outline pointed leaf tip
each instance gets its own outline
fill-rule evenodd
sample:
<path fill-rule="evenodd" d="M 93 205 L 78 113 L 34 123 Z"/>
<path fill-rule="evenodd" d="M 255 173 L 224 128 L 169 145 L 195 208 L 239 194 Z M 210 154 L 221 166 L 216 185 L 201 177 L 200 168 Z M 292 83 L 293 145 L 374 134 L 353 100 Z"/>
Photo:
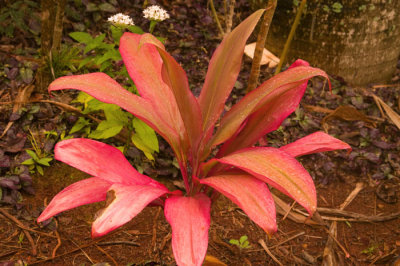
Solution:
<path fill-rule="evenodd" d="M 344 149 L 347 149 L 349 152 L 353 149 L 346 143 L 323 132 L 315 132 L 294 142 L 281 147 L 280 150 L 284 151 L 294 157 L 315 153 Z"/>
<path fill-rule="evenodd" d="M 312 215 L 316 209 L 317 200 L 315 187 L 312 178 L 304 168 L 295 158 L 277 148 L 255 147 L 251 148 L 243 149 L 217 160 L 223 163 L 235 166 L 245 171 L 259 179 L 267 183 L 281 191 L 295 200 L 301 205 Z"/>

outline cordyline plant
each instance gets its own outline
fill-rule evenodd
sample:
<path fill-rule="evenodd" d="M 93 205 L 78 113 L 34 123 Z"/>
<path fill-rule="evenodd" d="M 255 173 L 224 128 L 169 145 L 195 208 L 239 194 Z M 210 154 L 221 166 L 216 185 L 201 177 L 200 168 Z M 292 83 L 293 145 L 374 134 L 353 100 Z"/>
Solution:
<path fill-rule="evenodd" d="M 63 211 L 85 204 L 112 199 L 110 203 L 95 220 L 92 227 L 92 237 L 104 235 L 128 222 L 150 203 L 163 204 L 165 216 L 172 228 L 172 249 L 178 265 L 202 265 L 207 249 L 211 199 L 219 192 L 234 202 L 257 224 L 269 235 L 277 231 L 275 206 L 267 184 L 276 188 L 294 199 L 312 215 L 316 209 L 316 191 L 311 176 L 294 157 L 307 154 L 338 149 L 350 149 L 349 145 L 322 132 L 312 134 L 280 148 L 252 146 L 265 134 L 277 129 L 285 118 L 296 109 L 304 93 L 309 79 L 317 75 L 328 78 L 325 72 L 308 66 L 307 62 L 298 59 L 288 70 L 273 77 L 248 94 L 221 117 L 225 102 L 233 87 L 239 72 L 245 43 L 263 12 L 259 10 L 245 20 L 225 38 L 213 54 L 200 96 L 196 98 L 190 91 L 185 72 L 155 37 L 150 34 L 125 33 L 120 40 L 120 52 L 129 73 L 141 96 L 130 93 L 104 73 L 95 73 L 58 78 L 50 85 L 49 90 L 76 89 L 87 93 L 101 101 L 118 105 L 145 122 L 164 138 L 171 146 L 179 163 L 185 188 L 184 192 L 178 190 L 170 192 L 164 185 L 136 171 L 117 148 L 99 142 L 86 139 L 70 139 L 57 143 L 55 150 L 55 158 L 94 176 L 72 184 L 56 195 L 38 219 L 39 223 Z"/>

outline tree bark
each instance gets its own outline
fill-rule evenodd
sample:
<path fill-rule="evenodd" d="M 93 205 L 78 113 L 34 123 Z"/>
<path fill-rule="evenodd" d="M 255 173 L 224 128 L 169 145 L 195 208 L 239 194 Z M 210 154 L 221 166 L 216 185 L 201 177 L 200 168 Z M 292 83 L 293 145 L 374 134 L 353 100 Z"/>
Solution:
<path fill-rule="evenodd" d="M 61 43 L 63 26 L 64 10 L 65 10 L 66 0 L 41 0 L 41 55 L 43 62 L 42 66 L 39 70 L 36 77 L 36 90 L 39 92 L 45 92 L 48 86 L 53 78 L 51 71 L 51 67 L 48 67 L 52 54 L 59 52 L 60 47 Z"/>
<path fill-rule="evenodd" d="M 330 73 L 341 77 L 349 83 L 355 85 L 362 85 L 386 82 L 393 76 L 400 53 L 400 12 L 397 12 L 400 5 L 400 0 L 344 0 L 340 1 L 332 0 L 321 0 L 319 1 L 309 1 L 307 5 L 307 11 L 304 15 L 294 37 L 288 57 L 289 63 L 299 58 L 309 61 L 311 65 L 320 67 Z M 276 54 L 280 54 L 295 16 L 297 7 L 293 5 L 293 1 L 288 0 L 279 2 L 267 41 L 269 49 Z"/>

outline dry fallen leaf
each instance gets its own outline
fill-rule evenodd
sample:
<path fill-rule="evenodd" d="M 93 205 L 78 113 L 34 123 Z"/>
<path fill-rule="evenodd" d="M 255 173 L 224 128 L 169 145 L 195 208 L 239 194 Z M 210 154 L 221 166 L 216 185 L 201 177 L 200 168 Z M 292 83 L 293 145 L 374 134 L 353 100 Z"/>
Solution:
<path fill-rule="evenodd" d="M 280 61 L 278 57 L 277 57 L 269 51 L 268 50 L 264 48 L 262 58 L 260 64 L 263 65 L 267 64 L 272 68 L 277 66 L 279 62 Z M 255 48 L 256 46 L 256 42 L 255 42 L 245 46 L 245 50 L 244 51 L 246 55 L 253 59 L 254 55 Z"/>
<path fill-rule="evenodd" d="M 328 121 L 332 119 L 338 119 L 346 121 L 363 121 L 369 125 L 369 126 L 376 127 L 376 126 L 375 122 L 368 117 L 366 115 L 359 111 L 355 108 L 352 106 L 349 105 L 345 106 L 340 106 L 337 108 L 331 113 L 326 116 L 322 119 L 321 123 L 324 127 L 324 124 Z"/>
<path fill-rule="evenodd" d="M 206 255 L 203 265 L 204 266 L 227 266 L 227 265 L 219 260 L 213 256 L 209 255 Z"/>
<path fill-rule="evenodd" d="M 400 115 L 398 114 L 388 105 L 380 98 L 374 94 L 372 94 L 373 97 L 378 106 L 381 110 L 383 108 L 385 112 L 391 121 L 400 129 Z"/>

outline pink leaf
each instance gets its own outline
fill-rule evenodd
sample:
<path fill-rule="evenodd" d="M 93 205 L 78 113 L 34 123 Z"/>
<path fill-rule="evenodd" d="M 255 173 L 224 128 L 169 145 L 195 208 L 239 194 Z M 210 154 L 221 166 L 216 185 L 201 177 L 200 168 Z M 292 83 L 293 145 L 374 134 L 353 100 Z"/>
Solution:
<path fill-rule="evenodd" d="M 158 115 L 160 117 L 179 134 L 181 140 L 187 139 L 185 128 L 182 119 L 174 94 L 162 78 L 162 68 L 163 62 L 157 49 L 153 43 L 139 43 L 142 35 L 130 33 L 124 33 L 120 40 L 120 52 L 129 74 L 134 82 L 141 96 L 150 102 L 154 110 Z"/>
<path fill-rule="evenodd" d="M 220 157 L 226 154 L 228 154 L 236 150 L 254 145 L 258 140 L 266 134 L 275 130 L 278 129 L 281 124 L 290 114 L 296 110 L 302 98 L 307 87 L 308 80 L 288 84 L 276 89 L 271 94 L 267 95 L 270 100 L 249 116 L 243 127 L 237 130 L 238 134 L 233 135 L 220 149 L 218 155 Z M 309 66 L 308 62 L 299 59 L 292 64 L 289 69 L 299 66 Z"/>
<path fill-rule="evenodd" d="M 232 89 L 236 81 L 241 66 L 241 62 L 244 50 L 245 44 L 248 38 L 256 25 L 264 10 L 258 10 L 246 19 L 229 34 L 224 39 L 218 47 L 211 58 L 205 81 L 199 98 L 199 102 L 202 113 L 203 121 L 203 126 L 206 137 L 212 134 L 215 122 L 219 119 L 224 107 L 224 104 Z"/>
<path fill-rule="evenodd" d="M 172 196 L 165 201 L 165 207 L 164 211 L 166 219 L 170 224 L 172 228 L 172 247 L 175 259 L 178 265 L 186 265 L 201 266 L 206 254 L 208 243 L 208 231 L 210 224 L 210 210 L 211 200 L 203 194 L 198 194 L 193 197 Z"/>
<path fill-rule="evenodd" d="M 152 103 L 148 100 L 133 94 L 125 89 L 114 80 L 104 73 L 90 73 L 90 74 L 67 76 L 59 78 L 52 82 L 49 87 L 49 91 L 68 89 L 74 89 L 82 91 L 105 103 L 115 104 L 138 117 L 151 127 L 158 133 L 167 140 L 167 141 L 173 148 L 175 152 L 179 155 L 180 140 L 176 130 L 175 130 L 155 111 L 159 108 L 155 108 Z"/>
<path fill-rule="evenodd" d="M 141 174 L 135 170 L 118 149 L 104 143 L 88 139 L 79 138 L 75 139 L 69 139 L 57 143 L 54 151 L 56 159 L 74 167 L 93 176 L 101 178 L 112 183 L 135 184 L 140 184 L 159 183 L 147 176 Z"/>
<path fill-rule="evenodd" d="M 317 204 L 315 187 L 312 179 L 310 175 L 296 159 L 288 154 L 275 148 L 257 147 L 251 148 L 243 149 L 217 160 L 223 163 L 235 166 L 245 171 L 263 181 L 273 186 L 294 199 L 308 211 L 312 215 L 316 209 L 316 204 Z"/>
<path fill-rule="evenodd" d="M 269 235 L 277 231 L 275 205 L 272 196 L 266 184 L 262 181 L 248 174 L 227 174 L 225 175 L 221 175 L 209 177 L 200 181 L 203 184 L 209 185 L 227 197 L 240 207 L 249 217 L 252 220 L 262 228 Z"/>
<path fill-rule="evenodd" d="M 200 107 L 196 99 L 190 89 L 185 71 L 182 68 L 169 53 L 165 51 L 161 43 L 151 34 L 143 34 L 140 42 L 146 42 L 154 44 L 157 48 L 164 63 L 161 72 L 163 81 L 167 84 L 173 93 L 183 120 L 193 150 L 197 151 L 197 146 L 202 134 L 202 121 Z"/>
<path fill-rule="evenodd" d="M 92 229 L 92 237 L 98 237 L 104 235 L 128 222 L 145 208 L 150 203 L 169 191 L 165 188 L 143 185 L 133 185 L 129 186 L 120 184 L 114 184 L 109 188 L 109 192 L 114 199 L 103 211 L 97 219 L 93 222 Z"/>
<path fill-rule="evenodd" d="M 315 153 L 335 150 L 344 149 L 351 150 L 351 147 L 346 143 L 327 134 L 323 132 L 316 132 L 294 142 L 281 147 L 279 149 L 283 151 L 294 157 Z"/>
<path fill-rule="evenodd" d="M 277 128 L 286 116 L 296 108 L 304 92 L 304 82 L 317 75 L 328 77 L 322 70 L 306 66 L 299 66 L 287 70 L 273 77 L 245 96 L 240 102 L 233 106 L 231 110 L 227 112 L 221 121 L 221 125 L 210 142 L 211 147 L 224 142 L 233 136 L 237 135 L 238 130 L 242 128 L 244 133 L 238 132 L 242 137 L 236 141 L 229 140 L 223 147 L 219 155 L 228 154 L 228 147 L 229 145 L 229 152 L 251 145 L 258 140 L 259 136 L 264 134 Z M 249 129 L 246 129 L 247 124 L 243 125 L 248 118 Z M 265 123 L 254 127 L 259 122 Z M 240 142 L 245 140 L 245 144 Z M 253 113 L 255 115 L 250 117 Z"/>
<path fill-rule="evenodd" d="M 38 222 L 42 222 L 59 213 L 79 206 L 91 203 L 102 201 L 106 199 L 106 194 L 108 189 L 111 185 L 111 183 L 97 177 L 93 177 L 79 181 L 67 187 L 60 192 L 54 197 L 46 208 L 37 219 Z"/>

